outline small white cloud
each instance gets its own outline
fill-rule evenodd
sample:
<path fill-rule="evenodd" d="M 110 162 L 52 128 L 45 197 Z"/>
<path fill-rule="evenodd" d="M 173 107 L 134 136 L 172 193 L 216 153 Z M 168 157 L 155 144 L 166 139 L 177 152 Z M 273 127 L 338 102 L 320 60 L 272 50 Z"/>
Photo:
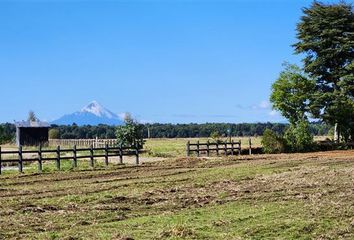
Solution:
<path fill-rule="evenodd" d="M 271 103 L 270 105 L 269 101 L 264 100 L 259 103 L 259 104 L 251 106 L 250 108 L 254 110 L 259 110 L 270 109 L 271 107 Z"/>
<path fill-rule="evenodd" d="M 279 113 L 275 110 L 273 110 L 269 112 L 269 115 L 272 116 L 279 116 Z"/>
<path fill-rule="evenodd" d="M 270 103 L 268 101 L 264 100 L 260 102 L 262 103 L 259 104 L 259 108 L 262 109 L 266 109 L 270 108 Z"/>

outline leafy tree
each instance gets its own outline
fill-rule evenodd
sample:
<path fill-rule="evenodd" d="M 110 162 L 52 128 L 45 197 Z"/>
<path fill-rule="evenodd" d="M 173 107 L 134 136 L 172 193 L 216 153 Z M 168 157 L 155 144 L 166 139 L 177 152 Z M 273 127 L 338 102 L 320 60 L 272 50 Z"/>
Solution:
<path fill-rule="evenodd" d="M 282 114 L 285 117 L 289 120 L 290 124 L 289 128 L 285 131 L 284 139 L 286 143 L 286 150 L 292 152 L 303 152 L 311 150 L 313 145 L 313 137 L 310 130 L 307 114 L 310 114 L 310 106 L 313 100 L 315 89 L 315 82 L 308 77 L 299 67 L 295 65 L 285 64 L 285 70 L 281 72 L 279 77 L 272 86 L 272 92 L 270 100 L 273 104 L 273 108 L 279 110 Z"/>
<path fill-rule="evenodd" d="M 302 71 L 298 66 L 288 63 L 284 63 L 285 69 L 280 74 L 279 78 L 273 83 L 272 88 L 272 92 L 269 100 L 273 103 L 273 108 L 281 112 L 282 115 L 288 119 L 291 124 L 295 124 L 299 121 L 306 120 L 308 115 L 306 115 L 310 110 L 310 105 L 315 88 L 315 82 L 312 80 L 305 74 Z"/>
<path fill-rule="evenodd" d="M 311 110 L 315 117 L 319 117 L 327 123 L 331 125 L 338 125 L 337 129 L 338 135 L 342 134 L 349 141 L 349 133 L 353 139 L 353 127 L 354 109 L 353 105 L 354 93 L 354 66 L 353 62 L 354 56 L 354 19 L 353 6 L 343 1 L 337 4 L 326 4 L 315 1 L 310 7 L 302 9 L 304 14 L 297 26 L 297 37 L 299 41 L 294 45 L 296 53 L 301 54 L 305 54 L 305 58 L 303 59 L 305 72 L 316 80 L 316 94 L 314 94 L 314 100 L 311 106 Z"/>
<path fill-rule="evenodd" d="M 34 112 L 35 111 L 30 110 L 32 111 L 29 111 L 28 116 L 28 121 L 32 121 L 33 122 L 37 121 L 37 118 Z"/>
<path fill-rule="evenodd" d="M 142 148 L 144 143 L 143 138 L 143 125 L 138 123 L 137 121 L 132 118 L 130 114 L 126 114 L 125 119 L 124 118 L 125 125 L 122 126 L 118 126 L 116 130 L 116 137 L 118 141 L 118 143 L 123 145 L 124 146 L 133 146 L 137 144 L 139 148 Z"/>

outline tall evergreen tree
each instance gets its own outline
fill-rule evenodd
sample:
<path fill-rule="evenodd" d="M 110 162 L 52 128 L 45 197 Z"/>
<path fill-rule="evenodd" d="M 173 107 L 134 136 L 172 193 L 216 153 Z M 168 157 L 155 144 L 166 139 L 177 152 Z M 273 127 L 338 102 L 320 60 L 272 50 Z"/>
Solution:
<path fill-rule="evenodd" d="M 305 58 L 303 59 L 305 72 L 316 80 L 316 92 L 314 96 L 314 100 L 311 105 L 311 110 L 315 117 L 319 117 L 327 123 L 337 126 L 337 136 L 342 135 L 347 140 L 349 140 L 350 134 L 353 141 L 354 117 L 354 76 L 353 78 L 354 66 L 353 62 L 354 56 L 354 19 L 353 6 L 344 2 L 336 4 L 325 4 L 315 1 L 310 7 L 302 9 L 304 14 L 297 26 L 297 37 L 299 41 L 294 45 L 296 53 L 301 54 L 305 54 Z"/>

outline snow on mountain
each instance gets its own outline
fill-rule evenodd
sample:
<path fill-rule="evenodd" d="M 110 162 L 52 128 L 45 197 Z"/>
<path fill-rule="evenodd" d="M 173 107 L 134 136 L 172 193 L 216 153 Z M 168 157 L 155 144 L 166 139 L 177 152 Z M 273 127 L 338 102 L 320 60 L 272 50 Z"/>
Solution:
<path fill-rule="evenodd" d="M 86 112 L 91 113 L 99 117 L 116 118 L 118 118 L 118 116 L 102 106 L 97 102 L 96 101 L 92 101 L 92 102 L 83 108 L 82 108 L 80 112 Z"/>
<path fill-rule="evenodd" d="M 52 122 L 52 124 L 63 125 L 70 125 L 74 123 L 78 125 L 96 125 L 100 124 L 115 125 L 122 125 L 123 123 L 120 117 L 116 114 L 105 108 L 96 101 L 93 101 L 79 111 L 73 113 L 65 115 L 58 119 Z"/>

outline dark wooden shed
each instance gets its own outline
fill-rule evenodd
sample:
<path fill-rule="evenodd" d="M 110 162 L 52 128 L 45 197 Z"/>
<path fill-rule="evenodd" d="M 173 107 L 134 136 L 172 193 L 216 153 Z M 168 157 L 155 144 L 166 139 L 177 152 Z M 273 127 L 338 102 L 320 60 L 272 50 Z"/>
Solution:
<path fill-rule="evenodd" d="M 20 122 L 15 122 L 16 128 L 16 142 L 18 146 L 22 146 L 26 145 L 35 146 L 42 144 L 42 145 L 48 142 L 48 138 L 49 124 L 45 122 L 35 121 L 36 122 L 30 121 L 24 121 Z"/>

